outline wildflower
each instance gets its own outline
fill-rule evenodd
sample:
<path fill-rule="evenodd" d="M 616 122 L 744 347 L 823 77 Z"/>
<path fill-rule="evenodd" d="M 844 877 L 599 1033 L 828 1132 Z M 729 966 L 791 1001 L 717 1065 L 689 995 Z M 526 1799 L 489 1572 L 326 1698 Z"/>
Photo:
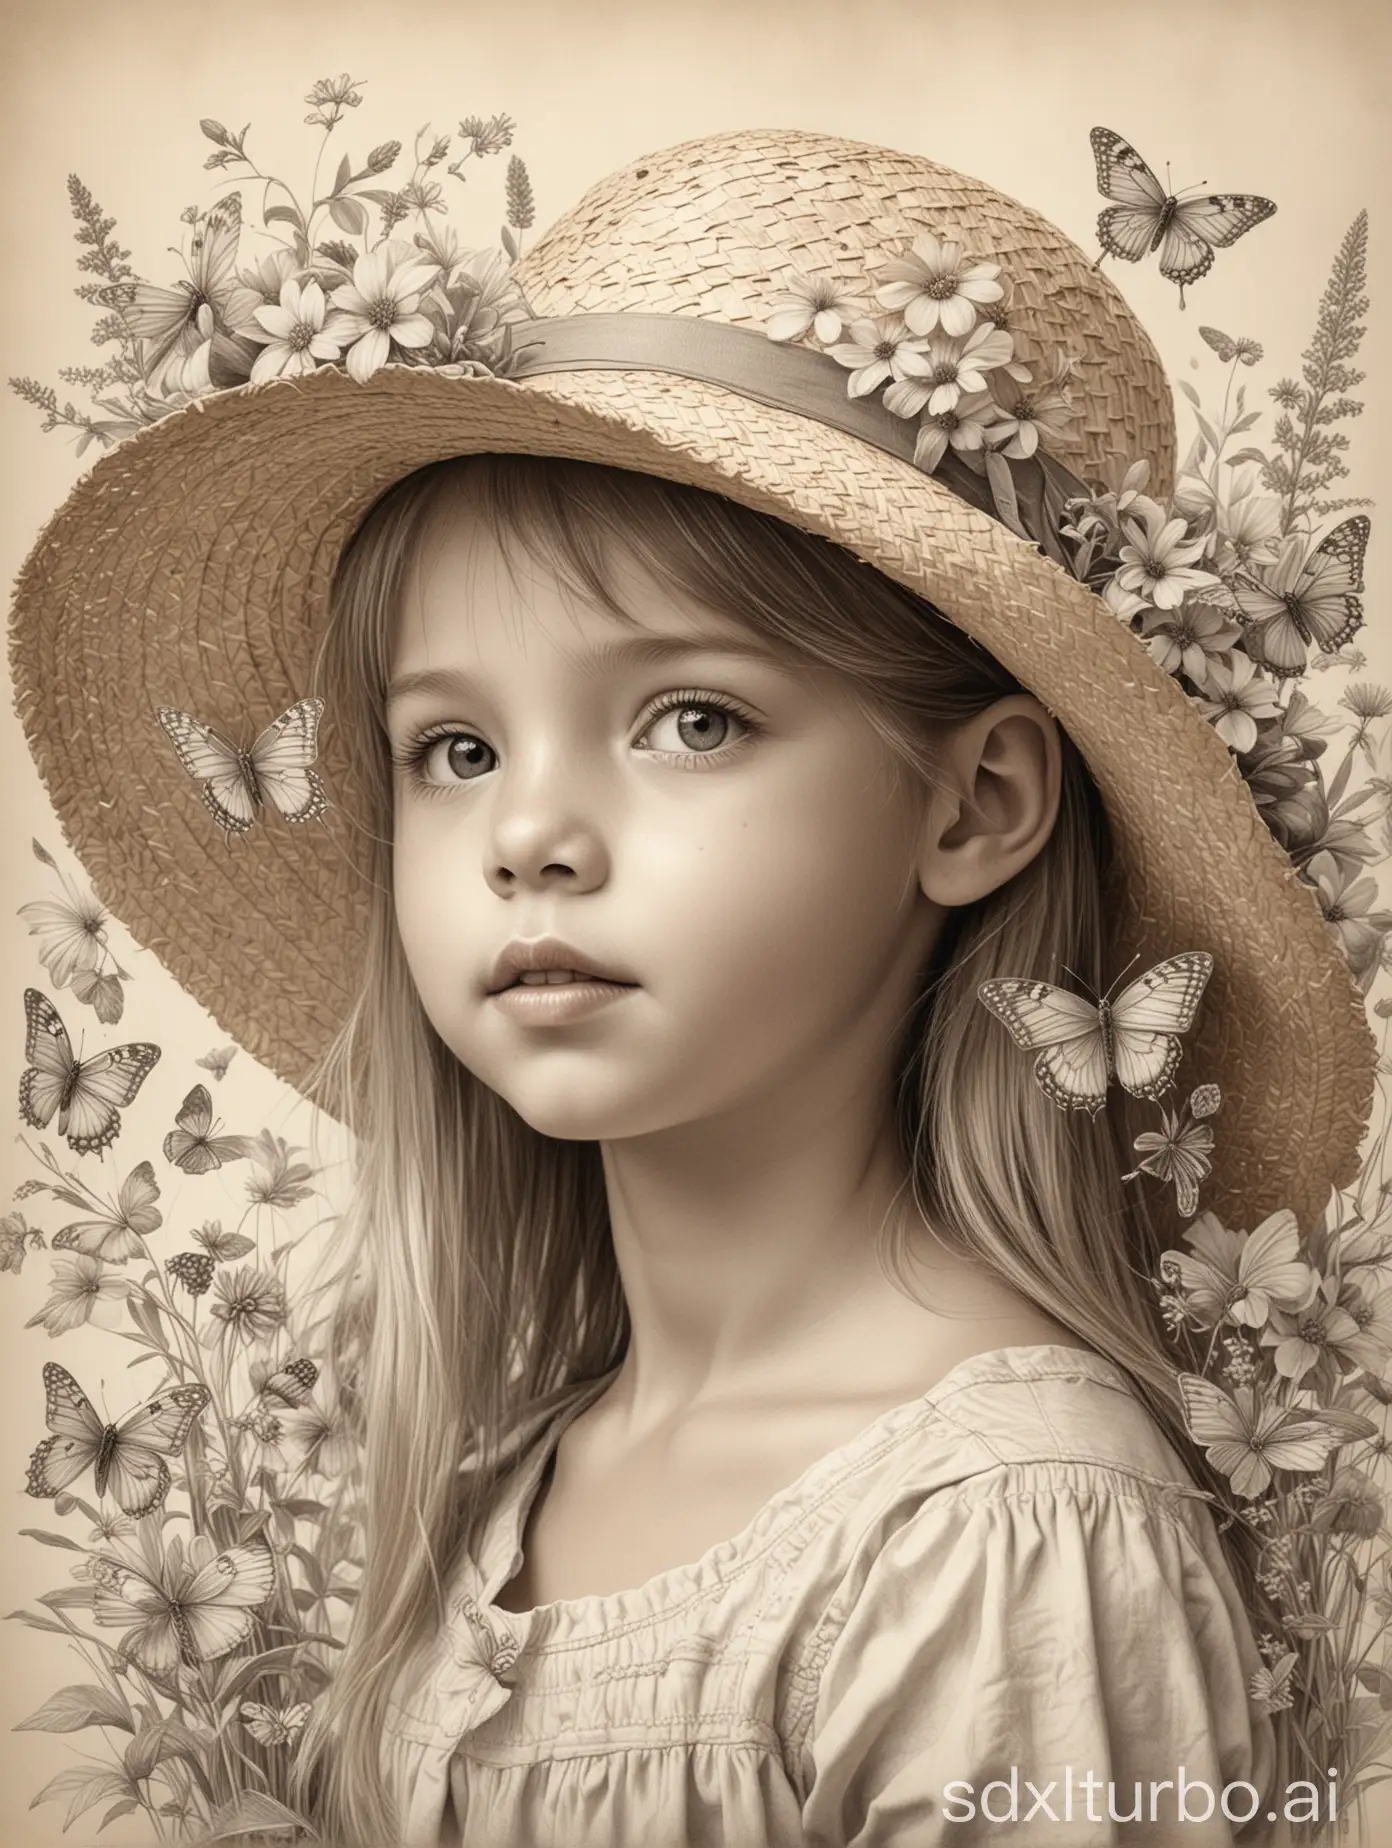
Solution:
<path fill-rule="evenodd" d="M 301 272 L 294 251 L 280 247 L 257 259 L 253 264 L 237 270 L 236 285 L 229 291 L 225 312 L 227 324 L 234 333 L 258 339 L 255 313 L 258 308 L 280 303 L 284 284 Z"/>
<path fill-rule="evenodd" d="M 253 1394 L 284 1406 L 298 1406 L 307 1401 L 318 1378 L 318 1366 L 306 1358 L 298 1358 L 281 1367 L 276 1361 L 258 1359 L 250 1362 L 249 1379 Z"/>
<path fill-rule="evenodd" d="M 285 1434 L 280 1416 L 263 1409 L 259 1409 L 234 1421 L 236 1427 L 250 1436 L 256 1449 L 258 1462 L 264 1467 L 279 1469 L 284 1467 L 287 1457 L 283 1442 Z"/>
<path fill-rule="evenodd" d="M 1325 850 L 1314 854 L 1306 863 L 1306 871 L 1315 886 L 1326 920 L 1338 935 L 1351 968 L 1356 972 L 1370 966 L 1376 960 L 1387 926 L 1387 913 L 1369 913 L 1378 896 L 1377 882 L 1371 877 L 1356 879 Z"/>
<path fill-rule="evenodd" d="M 1369 725 L 1392 712 L 1392 692 L 1376 684 L 1364 681 L 1350 683 L 1338 702 L 1356 718 L 1357 724 L 1350 743 L 1363 749 L 1372 762 L 1372 752 L 1367 740 Z"/>
<path fill-rule="evenodd" d="M 931 232 L 914 238 L 911 254 L 891 261 L 881 273 L 884 282 L 877 290 L 877 299 L 887 308 L 901 311 L 913 335 L 927 336 L 940 327 L 949 338 L 967 336 L 978 320 L 978 305 L 1001 300 L 1000 264 L 986 261 L 964 269 L 962 247 L 956 240 L 939 241 Z"/>
<path fill-rule="evenodd" d="M 768 337 L 778 341 L 796 340 L 805 335 L 810 328 L 824 347 L 841 340 L 844 325 L 857 310 L 858 304 L 833 278 L 809 275 L 795 268 L 790 274 L 785 293 L 774 300 L 766 325 Z"/>
<path fill-rule="evenodd" d="M 442 288 L 449 311 L 442 326 L 443 354 L 451 364 L 477 358 L 490 366 L 500 359 L 505 328 L 529 317 L 527 305 L 502 254 L 496 251 L 485 250 L 462 253 L 451 266 L 451 277 Z M 442 339 L 437 336 L 436 347 L 441 348 Z"/>
<path fill-rule="evenodd" d="M 861 317 L 849 325 L 850 340 L 831 346 L 828 350 L 832 358 L 852 372 L 847 385 L 849 397 L 856 398 L 869 394 L 892 378 L 896 381 L 928 372 L 928 362 L 924 355 L 927 342 L 912 335 L 899 317 Z"/>
<path fill-rule="evenodd" d="M 1247 656 L 1234 652 L 1226 662 L 1212 661 L 1209 666 L 1204 696 L 1195 696 L 1199 709 L 1213 724 L 1216 731 L 1234 751 L 1250 751 L 1257 738 L 1256 718 L 1275 716 L 1279 711 L 1273 685 Z"/>
<path fill-rule="evenodd" d="M 1224 1321 L 1259 1329 L 1276 1307 L 1297 1311 L 1309 1304 L 1319 1287 L 1318 1275 L 1299 1255 L 1298 1224 L 1289 1209 L 1280 1209 L 1261 1222 L 1251 1234 L 1226 1229 L 1211 1211 L 1201 1212 L 1183 1236 L 1191 1251 L 1168 1250 L 1161 1255 L 1160 1272 L 1166 1282 L 1181 1289 L 1200 1327 L 1213 1327 Z"/>
<path fill-rule="evenodd" d="M 350 341 L 346 358 L 347 371 L 360 383 L 364 383 L 387 363 L 393 346 L 414 350 L 429 345 L 434 331 L 431 321 L 417 311 L 421 294 L 434 276 L 433 266 L 422 262 L 419 250 L 401 239 L 389 239 L 355 261 L 352 281 L 334 289 L 331 299 L 337 313 L 332 330 L 339 339 Z"/>
<path fill-rule="evenodd" d="M 1217 581 L 1211 573 L 1194 567 L 1193 562 L 1204 550 L 1203 540 L 1187 540 L 1184 520 L 1169 518 L 1162 508 L 1146 497 L 1138 496 L 1134 505 L 1139 509 L 1139 519 L 1131 512 L 1121 523 L 1129 542 L 1120 547 L 1121 566 L 1116 575 L 1121 588 L 1145 595 L 1157 608 L 1176 608 L 1190 589 L 1210 586 Z"/>
<path fill-rule="evenodd" d="M 1042 440 L 1046 448 L 1068 436 L 1072 422 L 1071 401 L 1066 393 L 1051 384 L 1029 391 L 1022 390 L 1018 382 L 1006 386 L 1002 378 L 992 382 L 999 387 L 1000 414 L 992 435 L 997 445 L 1007 457 L 1019 459 L 1034 455 Z"/>
<path fill-rule="evenodd" d="M 1212 604 L 1188 600 L 1169 610 L 1148 609 L 1143 618 L 1142 632 L 1148 650 L 1165 671 L 1172 674 L 1182 671 L 1199 689 L 1206 686 L 1211 663 L 1214 658 L 1228 655 L 1242 634 L 1240 625 Z"/>
<path fill-rule="evenodd" d="M 1269 394 L 1281 408 L 1288 410 L 1296 409 L 1299 405 L 1301 397 L 1301 389 L 1295 381 L 1289 378 L 1282 378 L 1270 390 Z"/>
<path fill-rule="evenodd" d="M 214 1293 L 217 1299 L 210 1306 L 212 1315 L 223 1323 L 228 1334 L 248 1343 L 271 1336 L 286 1321 L 287 1309 L 284 1289 L 279 1279 L 263 1269 L 244 1265 L 231 1272 L 222 1272 L 216 1279 Z"/>
<path fill-rule="evenodd" d="M 209 1254 L 201 1252 L 181 1252 L 166 1260 L 166 1271 L 180 1283 L 189 1295 L 196 1298 L 206 1293 L 212 1284 L 216 1262 Z"/>
<path fill-rule="evenodd" d="M 55 988 L 67 987 L 78 970 L 96 970 L 106 943 L 107 913 L 93 896 L 69 887 L 66 898 L 34 901 L 18 906 L 18 914 L 28 920 L 29 934 L 40 936 L 39 960 L 47 968 Z"/>
<path fill-rule="evenodd" d="M 1210 1124 L 1192 1121 L 1190 1105 L 1174 1113 L 1161 1106 L 1163 1130 L 1141 1132 L 1134 1140 L 1133 1147 L 1143 1156 L 1136 1170 L 1122 1176 L 1125 1181 L 1144 1171 L 1175 1183 L 1179 1213 L 1187 1218 L 1194 1214 L 1198 1198 L 1197 1185 L 1211 1170 L 1210 1153 L 1214 1145 L 1214 1131 Z"/>
<path fill-rule="evenodd" d="M 329 132 L 341 118 L 344 110 L 360 106 L 362 99 L 358 89 L 359 80 L 353 80 L 346 72 L 335 79 L 322 79 L 315 82 L 311 91 L 303 100 L 312 107 L 312 113 L 304 119 L 309 126 L 321 126 Z"/>
<path fill-rule="evenodd" d="M 399 196 L 408 208 L 423 214 L 432 212 L 444 214 L 448 209 L 441 187 L 438 182 L 412 179 L 402 189 Z"/>
<path fill-rule="evenodd" d="M 915 416 L 926 406 L 930 415 L 937 416 L 956 408 L 963 396 L 987 390 L 987 375 L 997 367 L 1008 366 L 1013 357 L 1013 340 L 1008 333 L 985 326 L 977 326 L 963 340 L 938 334 L 930 338 L 922 372 L 917 365 L 908 368 L 910 377 L 897 380 L 884 394 L 885 407 L 900 416 Z"/>
<path fill-rule="evenodd" d="M 1347 1348 L 1369 1372 L 1382 1369 L 1392 1357 L 1392 1288 L 1383 1288 L 1370 1295 L 1365 1288 L 1349 1280 L 1346 1274 L 1338 1295 L 1339 1306 L 1349 1314 L 1358 1328 L 1358 1340 L 1344 1343 Z M 1340 1246 L 1346 1263 L 1358 1261 Z M 1369 1263 L 1379 1264 L 1384 1260 L 1381 1250 Z"/>
<path fill-rule="evenodd" d="M 21 1213 L 12 1213 L 0 1218 L 0 1272 L 21 1272 L 28 1241 L 37 1235 L 27 1225 Z"/>
<path fill-rule="evenodd" d="M 118 1541 L 134 1532 L 135 1522 L 123 1513 L 101 1510 L 96 1513 L 95 1524 L 88 1535 L 91 1542 L 108 1544 Z"/>
<path fill-rule="evenodd" d="M 989 392 L 980 392 L 961 398 L 953 409 L 939 414 L 925 414 L 921 419 L 914 454 L 915 465 L 931 473 L 937 468 L 950 445 L 954 450 L 969 451 L 981 449 L 988 431 L 999 412 L 999 407 Z"/>
<path fill-rule="evenodd" d="M 1383 1524 L 1385 1507 L 1383 1495 L 1368 1476 L 1356 1468 L 1345 1466 L 1337 1469 L 1329 1489 L 1317 1502 L 1310 1515 L 1310 1524 L 1316 1531 L 1350 1534 L 1363 1538 L 1372 1538 L 1378 1534 Z"/>
<path fill-rule="evenodd" d="M 338 1408 L 326 1408 L 318 1400 L 311 1400 L 306 1406 L 279 1414 L 285 1438 L 314 1473 L 337 1479 L 345 1474 L 353 1461 L 355 1448 L 344 1418 Z"/>
<path fill-rule="evenodd" d="M 1276 496 L 1254 492 L 1250 480 L 1229 489 L 1228 501 L 1217 505 L 1218 547 L 1215 567 L 1225 577 L 1240 571 L 1252 572 L 1273 558 L 1280 527 L 1280 501 Z"/>
<path fill-rule="evenodd" d="M 44 1326 L 51 1338 L 95 1320 L 99 1326 L 112 1326 L 108 1311 L 125 1299 L 127 1292 L 126 1280 L 115 1275 L 98 1258 L 79 1253 L 57 1253 L 54 1258 L 50 1297 L 41 1310 L 26 1323 L 25 1327 Z"/>
<path fill-rule="evenodd" d="M 1103 583 L 1102 598 L 1120 619 L 1129 623 L 1138 615 L 1144 616 L 1154 608 L 1144 597 L 1134 592 L 1120 588 L 1115 573 Z"/>
<path fill-rule="evenodd" d="M 1291 1687 L 1292 1675 L 1298 1660 L 1296 1651 L 1285 1651 L 1267 1665 L 1253 1672 L 1249 1685 L 1250 1696 L 1258 1711 L 1268 1715 L 1293 1706 L 1294 1694 Z"/>
<path fill-rule="evenodd" d="M 249 1140 L 249 1150 L 254 1172 L 247 1184 L 247 1194 L 254 1204 L 267 1206 L 275 1210 L 285 1210 L 310 1197 L 314 1190 L 307 1183 L 312 1180 L 315 1170 L 303 1162 L 292 1162 L 290 1157 L 299 1150 L 263 1128 L 257 1137 Z"/>
<path fill-rule="evenodd" d="M 253 315 L 258 325 L 249 335 L 265 347 L 251 368 L 251 382 L 256 383 L 278 376 L 296 377 L 315 371 L 317 361 L 338 359 L 342 343 L 334 336 L 336 317 L 330 316 L 326 327 L 326 304 L 321 285 L 313 278 L 302 285 L 292 277 L 283 284 L 278 304 L 256 307 Z"/>
<path fill-rule="evenodd" d="M 191 1232 L 189 1236 L 207 1252 L 215 1264 L 230 1262 L 247 1255 L 255 1248 L 254 1241 L 239 1233 L 223 1231 L 220 1220 L 214 1220 Z"/>
<path fill-rule="evenodd" d="M 1274 1349 L 1273 1360 L 1277 1372 L 1285 1378 L 1312 1388 L 1326 1396 L 1333 1392 L 1342 1373 L 1361 1363 L 1356 1349 L 1360 1347 L 1358 1323 L 1322 1290 L 1307 1307 L 1292 1315 L 1273 1306 L 1269 1326 L 1261 1332 L 1261 1343 Z"/>
<path fill-rule="evenodd" d="M 461 138 L 470 143 L 470 152 L 480 157 L 496 153 L 511 143 L 515 125 L 506 114 L 491 116 L 486 122 L 478 116 L 470 116 L 461 121 L 459 131 Z"/>

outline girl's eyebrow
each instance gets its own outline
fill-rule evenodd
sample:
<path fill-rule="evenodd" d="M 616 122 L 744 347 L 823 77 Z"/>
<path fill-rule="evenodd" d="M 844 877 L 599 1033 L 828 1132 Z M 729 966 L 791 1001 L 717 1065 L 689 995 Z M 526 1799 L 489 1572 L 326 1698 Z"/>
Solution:
<path fill-rule="evenodd" d="M 772 666 L 784 665 L 772 650 L 755 641 L 737 637 L 671 637 L 648 635 L 619 642 L 602 643 L 588 651 L 582 670 L 587 676 L 612 667 L 660 664 L 681 656 L 706 653 L 721 654 L 757 660 Z M 472 688 L 473 679 L 464 669 L 421 669 L 394 678 L 385 697 L 387 709 L 414 695 L 463 693 Z"/>

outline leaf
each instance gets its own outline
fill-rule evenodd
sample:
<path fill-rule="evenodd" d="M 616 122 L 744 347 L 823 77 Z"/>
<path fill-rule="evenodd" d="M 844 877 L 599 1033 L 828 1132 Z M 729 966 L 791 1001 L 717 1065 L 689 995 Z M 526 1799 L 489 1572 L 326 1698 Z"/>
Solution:
<path fill-rule="evenodd" d="M 234 1669 L 220 1689 L 220 1698 L 230 1701 L 263 1677 L 273 1674 L 288 1674 L 294 1669 L 296 1657 L 303 1645 L 296 1643 L 278 1646 L 246 1660 L 235 1663 Z"/>
<path fill-rule="evenodd" d="M 381 207 L 394 199 L 395 195 L 390 190 L 362 188 L 354 197 L 361 200 L 365 199 Z"/>
<path fill-rule="evenodd" d="M 262 215 L 264 223 L 286 222 L 303 234 L 304 227 L 300 212 L 295 208 L 280 204 L 267 206 Z"/>
<path fill-rule="evenodd" d="M 51 1732 L 72 1732 L 88 1726 L 113 1726 L 134 1733 L 134 1720 L 124 1699 L 112 1690 L 96 1685 L 78 1684 L 59 1690 L 27 1719 L 16 1724 L 13 1730 L 41 1730 Z"/>
<path fill-rule="evenodd" d="M 126 1769 L 131 1779 L 139 1781 L 148 1778 L 157 1765 L 171 1758 L 185 1759 L 201 1768 L 216 1740 L 211 1733 L 193 1730 L 174 1720 L 163 1719 L 139 1733 L 125 1749 L 124 1760 Z"/>
<path fill-rule="evenodd" d="M 509 226 L 505 224 L 500 227 L 500 235 L 501 241 L 509 256 L 514 262 L 518 260 L 519 254 L 519 248 Z"/>
<path fill-rule="evenodd" d="M 985 457 L 986 471 L 996 509 L 1008 528 L 1022 538 L 1030 538 L 1021 520 L 1014 480 L 1008 461 L 997 451 L 988 451 Z"/>
<path fill-rule="evenodd" d="M 43 848 L 35 837 L 30 841 L 35 858 L 57 871 L 57 865 L 50 854 Z"/>
<path fill-rule="evenodd" d="M 39 1596 L 38 1601 L 51 1609 L 92 1608 L 95 1600 L 95 1587 L 88 1585 L 68 1585 Z"/>
<path fill-rule="evenodd" d="M 1238 434 L 1250 428 L 1260 420 L 1261 412 L 1254 411 L 1239 418 L 1231 427 L 1229 434 Z"/>
<path fill-rule="evenodd" d="M 35 1614 L 21 1610 L 7 1614 L 6 1620 L 18 1620 L 35 1629 L 62 1635 L 72 1635 L 70 1627 L 39 1616 Z"/>
<path fill-rule="evenodd" d="M 66 1536 L 33 1529 L 19 1529 L 20 1536 L 33 1538 L 45 1545 L 66 1550 L 85 1552 L 86 1548 Z"/>
<path fill-rule="evenodd" d="M 65 1770 L 49 1781 L 28 1805 L 31 1810 L 43 1801 L 71 1795 L 72 1800 L 62 1827 L 64 1831 L 83 1813 L 108 1797 L 128 1795 L 129 1787 L 126 1778 L 117 1771 L 83 1766 Z"/>
<path fill-rule="evenodd" d="M 1229 466 L 1251 463 L 1266 466 L 1268 459 L 1266 454 L 1261 450 L 1254 447 L 1245 447 L 1224 459 Z"/>
<path fill-rule="evenodd" d="M 133 1812 L 141 1806 L 135 1798 L 126 1798 L 111 1807 L 104 1815 L 98 1825 L 98 1831 L 104 1829 L 109 1823 L 126 1814 Z"/>
<path fill-rule="evenodd" d="M 340 194 L 351 177 L 351 164 L 348 154 L 345 152 L 341 159 L 332 189 L 334 194 Z"/>
<path fill-rule="evenodd" d="M 367 211 L 356 198 L 339 196 L 331 199 L 329 205 L 330 216 L 338 227 L 351 235 L 364 235 L 369 221 Z"/>
<path fill-rule="evenodd" d="M 1197 410 L 1200 406 L 1200 400 L 1197 392 L 1186 380 L 1177 380 L 1178 387 L 1191 402 Z"/>
<path fill-rule="evenodd" d="M 303 1830 L 313 1839 L 319 1839 L 317 1833 L 305 1818 L 264 1793 L 247 1790 L 217 1811 L 211 1821 L 210 1832 L 214 1837 Z"/>

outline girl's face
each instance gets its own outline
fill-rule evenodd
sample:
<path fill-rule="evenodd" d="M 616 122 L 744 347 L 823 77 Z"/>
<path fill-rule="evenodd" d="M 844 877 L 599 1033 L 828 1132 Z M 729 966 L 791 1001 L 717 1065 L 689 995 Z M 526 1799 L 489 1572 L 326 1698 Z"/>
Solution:
<path fill-rule="evenodd" d="M 695 1124 L 812 1083 L 825 1100 L 862 1097 L 867 1069 L 887 1067 L 889 1050 L 944 912 L 919 887 L 918 866 L 929 797 L 897 763 L 833 675 L 776 660 L 735 624 L 663 591 L 634 560 L 618 560 L 620 600 L 643 624 L 626 625 L 561 585 L 550 568 L 516 549 L 517 583 L 485 526 L 464 509 L 411 568 L 395 640 L 388 720 L 396 771 L 394 885 L 399 934 L 427 1015 L 455 1056 L 543 1134 L 609 1141 Z M 544 1019 L 532 1006 L 558 991 L 529 989 L 517 1009 L 492 995 L 495 961 L 512 940 L 560 937 L 582 962 L 632 983 L 620 997 L 575 1019 Z"/>

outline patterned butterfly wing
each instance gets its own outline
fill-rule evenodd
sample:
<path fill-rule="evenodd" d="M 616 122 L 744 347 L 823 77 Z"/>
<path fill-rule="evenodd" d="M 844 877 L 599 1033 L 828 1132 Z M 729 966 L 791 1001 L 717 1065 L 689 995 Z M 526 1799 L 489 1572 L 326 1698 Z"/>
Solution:
<path fill-rule="evenodd" d="M 108 1217 L 103 1219 L 78 1222 L 61 1229 L 49 1242 L 54 1250 L 72 1250 L 113 1263 L 122 1264 L 145 1253 L 144 1240 L 120 1218 Z"/>
<path fill-rule="evenodd" d="M 183 1447 L 192 1426 L 212 1398 L 209 1389 L 197 1383 L 169 1388 L 132 1412 L 116 1426 L 109 1464 L 111 1492 L 125 1513 L 138 1517 L 160 1506 L 168 1493 L 171 1478 L 163 1456 L 177 1454 Z"/>
<path fill-rule="evenodd" d="M 309 698 L 299 701 L 267 726 L 256 740 L 250 752 L 256 780 L 265 798 L 271 801 L 286 820 L 295 824 L 319 819 L 328 808 L 322 781 L 310 767 L 317 757 L 317 728 L 325 706 L 321 698 Z"/>
<path fill-rule="evenodd" d="M 1367 516 L 1356 516 L 1333 529 L 1309 554 L 1292 584 L 1278 576 L 1275 586 L 1241 574 L 1232 585 L 1247 628 L 1247 651 L 1279 676 L 1295 676 L 1304 671 L 1311 639 L 1326 653 L 1334 653 L 1362 626 L 1363 565 L 1370 528 Z"/>
<path fill-rule="evenodd" d="M 241 834 L 252 826 L 260 800 L 249 756 L 192 715 L 174 708 L 160 707 L 156 715 L 170 739 L 184 769 L 200 785 L 202 798 L 219 826 L 228 834 Z"/>
<path fill-rule="evenodd" d="M 228 1653 L 245 1639 L 252 1627 L 254 1609 L 264 1603 L 273 1589 L 275 1576 L 273 1556 L 267 1547 L 247 1544 L 219 1554 L 196 1573 L 179 1598 L 186 1627 L 180 1637 L 185 1650 L 194 1660 L 210 1661 Z"/>
<path fill-rule="evenodd" d="M 63 1101 L 75 1063 L 68 1034 L 56 1009 L 39 990 L 28 988 L 24 993 L 26 1028 L 25 1052 L 29 1067 L 21 1076 L 19 1097 L 22 1115 L 33 1128 L 45 1128 Z"/>
<path fill-rule="evenodd" d="M 77 1154 L 94 1152 L 110 1146 L 121 1130 L 119 1110 L 129 1104 L 161 1056 L 161 1049 L 155 1044 L 134 1042 L 100 1052 L 76 1067 L 68 1110 L 60 1118 L 60 1131 Z"/>
<path fill-rule="evenodd" d="M 1099 214 L 1098 236 L 1106 253 L 1126 261 L 1138 261 L 1153 245 L 1162 223 L 1168 201 L 1164 188 L 1136 150 L 1114 131 L 1096 126 L 1089 135 L 1096 162 L 1098 188 L 1104 197 L 1117 202 Z"/>
<path fill-rule="evenodd" d="M 1048 1097 L 1062 1107 L 1097 1110 L 1104 1104 L 1110 1077 L 1099 1009 L 1087 999 L 1046 982 L 1017 978 L 995 978 L 979 985 L 979 998 L 1003 1021 L 1018 1045 L 1027 1050 L 1041 1049 L 1034 1068 L 1035 1078 Z"/>
<path fill-rule="evenodd" d="M 1168 1089 L 1184 1049 L 1178 1036 L 1190 1028 L 1214 963 L 1208 952 L 1185 952 L 1159 963 L 1129 985 L 1109 1008 L 1117 1079 L 1132 1094 L 1154 1099 Z"/>
<path fill-rule="evenodd" d="M 1228 247 L 1251 228 L 1273 215 L 1277 208 L 1271 200 L 1246 194 L 1213 194 L 1177 202 L 1162 241 L 1159 264 L 1162 275 L 1182 285 L 1192 283 L 1206 273 L 1213 263 L 1215 248 Z"/>
<path fill-rule="evenodd" d="M 190 1174 L 204 1174 L 221 1166 L 224 1159 L 234 1158 L 241 1153 L 240 1138 L 209 1138 L 213 1115 L 211 1095 L 204 1085 L 198 1084 L 190 1090 L 176 1116 L 176 1127 L 164 1138 L 163 1151 L 168 1160 Z"/>
<path fill-rule="evenodd" d="M 56 1362 L 47 1362 L 42 1370 L 45 1393 L 45 1422 L 52 1435 L 37 1446 L 30 1457 L 25 1492 L 40 1499 L 54 1497 L 100 1459 L 108 1429 L 72 1375 Z"/>

